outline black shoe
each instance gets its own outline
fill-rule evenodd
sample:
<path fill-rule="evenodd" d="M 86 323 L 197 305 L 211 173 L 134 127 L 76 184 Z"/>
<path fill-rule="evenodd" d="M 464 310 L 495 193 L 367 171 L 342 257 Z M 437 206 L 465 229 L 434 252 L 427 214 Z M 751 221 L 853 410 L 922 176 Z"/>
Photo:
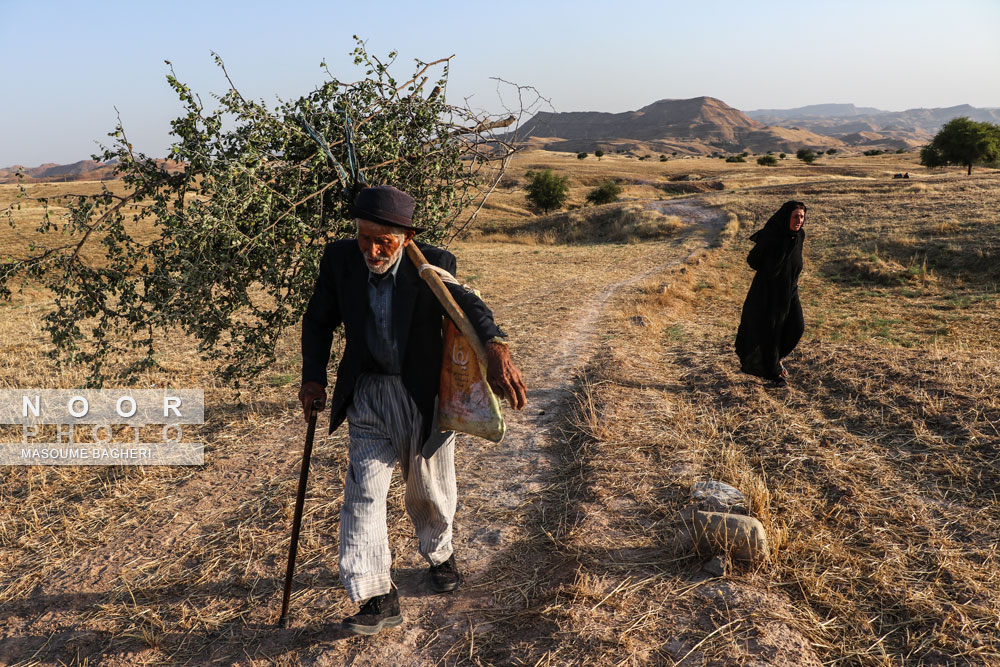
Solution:
<path fill-rule="evenodd" d="M 429 567 L 429 571 L 432 587 L 435 592 L 440 593 L 452 591 L 458 588 L 461 581 L 461 576 L 457 569 L 454 554 L 452 554 L 449 559 L 438 565 Z"/>
<path fill-rule="evenodd" d="M 401 624 L 403 620 L 400 609 L 397 589 L 391 589 L 389 593 L 371 598 L 364 602 L 356 615 L 348 617 L 343 620 L 344 629 L 363 635 L 374 635 L 385 627 L 395 627 Z"/>

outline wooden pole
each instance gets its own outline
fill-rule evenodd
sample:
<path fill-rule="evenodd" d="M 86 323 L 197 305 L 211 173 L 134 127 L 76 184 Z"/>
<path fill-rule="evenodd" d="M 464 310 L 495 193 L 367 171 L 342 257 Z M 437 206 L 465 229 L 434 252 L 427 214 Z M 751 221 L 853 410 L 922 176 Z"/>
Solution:
<path fill-rule="evenodd" d="M 433 270 L 427 270 L 421 273 L 421 277 L 425 280 L 448 314 L 472 347 L 485 368 L 487 365 L 486 349 L 467 316 L 454 299 L 439 275 Z M 429 263 L 412 240 L 406 247 L 406 252 L 419 271 L 421 266 Z"/>

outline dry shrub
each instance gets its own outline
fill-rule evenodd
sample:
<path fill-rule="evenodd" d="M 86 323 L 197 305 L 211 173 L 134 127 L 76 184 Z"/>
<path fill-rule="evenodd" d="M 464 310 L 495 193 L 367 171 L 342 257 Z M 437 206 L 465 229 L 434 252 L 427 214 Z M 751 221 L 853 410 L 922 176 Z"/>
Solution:
<path fill-rule="evenodd" d="M 635 238 L 647 240 L 672 236 L 683 228 L 684 224 L 678 216 L 664 214 L 640 207 L 634 214 L 626 216 L 616 236 L 616 240 L 631 240 Z"/>
<path fill-rule="evenodd" d="M 940 235 L 950 235 L 958 233 L 961 231 L 961 226 L 956 220 L 948 219 L 940 222 L 933 227 L 934 231 Z"/>
<path fill-rule="evenodd" d="M 662 239 L 672 237 L 685 227 L 684 222 L 677 216 L 667 215 L 639 204 L 612 204 L 591 208 L 581 209 L 544 216 L 518 226 L 506 228 L 505 241 L 547 244 L 626 243 Z"/>
<path fill-rule="evenodd" d="M 927 267 L 926 257 L 918 261 L 917 256 L 912 256 L 906 266 L 894 260 L 881 257 L 877 252 L 864 254 L 853 249 L 830 277 L 846 282 L 867 282 L 887 286 L 896 286 L 908 284 L 924 284 L 936 281 L 937 277 Z"/>

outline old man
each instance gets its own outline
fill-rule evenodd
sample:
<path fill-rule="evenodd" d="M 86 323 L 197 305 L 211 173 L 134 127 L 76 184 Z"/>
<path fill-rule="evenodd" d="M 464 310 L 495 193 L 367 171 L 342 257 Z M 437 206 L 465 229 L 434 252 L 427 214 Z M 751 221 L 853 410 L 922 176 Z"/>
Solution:
<path fill-rule="evenodd" d="M 343 323 L 346 345 L 338 367 L 331 408 L 330 433 L 346 419 L 349 429 L 349 462 L 340 519 L 340 577 L 351 599 L 362 604 L 358 613 L 343 620 L 345 629 L 366 636 L 402 623 L 398 594 L 390 578 L 391 561 L 386 522 L 386 499 L 393 469 L 398 459 L 405 484 L 405 507 L 417 531 L 419 551 L 429 564 L 430 583 L 435 593 L 455 590 L 461 581 L 452 547 L 452 526 L 457 494 L 454 466 L 454 432 L 439 432 L 434 419 L 443 351 L 442 326 L 444 310 L 403 251 L 420 229 L 413 225 L 414 199 L 394 187 L 384 185 L 362 189 L 354 203 L 357 237 L 327 244 L 320 266 L 320 273 L 303 319 L 302 338 L 303 375 L 299 396 L 307 421 L 314 398 L 326 401 L 327 369 L 334 330 Z M 526 388 L 490 310 L 478 297 L 456 285 L 447 285 L 487 349 L 489 386 L 518 410 L 526 404 Z M 427 261 L 454 274 L 457 260 L 449 251 L 418 243 Z"/>

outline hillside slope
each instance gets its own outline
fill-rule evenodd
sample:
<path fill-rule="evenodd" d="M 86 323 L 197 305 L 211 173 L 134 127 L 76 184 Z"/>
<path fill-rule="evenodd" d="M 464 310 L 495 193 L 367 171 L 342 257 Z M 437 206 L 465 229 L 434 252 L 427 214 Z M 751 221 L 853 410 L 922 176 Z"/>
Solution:
<path fill-rule="evenodd" d="M 721 100 L 706 96 L 689 99 L 666 99 L 655 102 L 638 110 L 620 113 L 584 112 L 552 113 L 542 111 L 522 127 L 519 133 L 520 137 L 536 137 L 534 144 L 549 150 L 590 151 L 600 148 L 606 151 L 619 149 L 624 143 L 632 150 L 647 149 L 657 151 L 676 149 L 693 153 L 710 153 L 716 151 L 756 150 L 792 151 L 801 148 L 822 148 L 842 145 L 841 141 L 806 130 L 790 132 L 785 128 L 772 128 L 750 118 Z"/>

